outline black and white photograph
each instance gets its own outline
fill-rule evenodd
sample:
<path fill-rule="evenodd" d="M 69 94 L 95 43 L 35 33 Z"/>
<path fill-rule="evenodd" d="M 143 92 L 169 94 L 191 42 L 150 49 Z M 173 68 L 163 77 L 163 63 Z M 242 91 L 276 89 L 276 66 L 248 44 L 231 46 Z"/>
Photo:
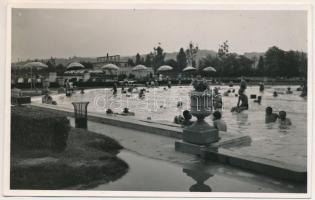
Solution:
<path fill-rule="evenodd" d="M 311 10 L 305 8 L 295 9 L 216 9 L 209 7 L 203 9 L 149 8 L 66 8 L 13 6 L 8 9 L 10 17 L 10 41 L 9 92 L 8 139 L 8 177 L 7 185 L 8 191 L 28 192 L 43 191 L 55 192 L 72 191 L 104 192 L 137 192 L 150 192 L 154 195 L 165 193 L 210 196 L 214 194 L 269 194 L 304 195 L 309 192 L 309 152 L 311 123 L 310 96 L 310 68 L 309 19 Z"/>

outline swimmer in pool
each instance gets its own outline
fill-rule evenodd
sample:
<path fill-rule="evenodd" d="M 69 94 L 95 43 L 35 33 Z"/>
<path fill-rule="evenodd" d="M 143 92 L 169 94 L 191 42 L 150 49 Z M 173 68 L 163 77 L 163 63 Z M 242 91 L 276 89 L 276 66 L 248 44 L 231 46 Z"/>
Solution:
<path fill-rule="evenodd" d="M 120 114 L 120 115 L 127 116 L 135 116 L 135 113 L 134 112 L 130 112 L 128 108 L 124 108 L 123 112 L 121 113 Z"/>
<path fill-rule="evenodd" d="M 215 109 L 222 108 L 222 97 L 219 92 L 217 87 L 215 87 L 213 91 L 214 91 L 213 101 L 213 105 Z"/>
<path fill-rule="evenodd" d="M 280 111 L 279 114 L 279 118 L 278 120 L 280 124 L 280 127 L 285 127 L 291 125 L 292 125 L 292 123 L 290 119 L 286 117 L 286 112 L 284 111 Z"/>
<path fill-rule="evenodd" d="M 225 122 L 221 119 L 222 117 L 221 113 L 219 111 L 215 111 L 213 114 L 213 126 L 220 131 L 225 131 L 226 133 L 227 129 L 227 126 Z"/>
<path fill-rule="evenodd" d="M 237 106 L 232 108 L 231 111 L 231 112 L 235 112 L 234 111 L 239 113 L 245 110 L 248 110 L 248 97 L 244 94 L 244 90 L 240 89 L 239 92 L 239 96 Z"/>
<path fill-rule="evenodd" d="M 265 111 L 266 111 L 265 119 L 265 123 L 270 123 L 275 122 L 278 118 L 279 117 L 278 114 L 274 113 L 273 114 L 273 110 L 272 107 L 267 107 Z"/>
<path fill-rule="evenodd" d="M 177 103 L 177 107 L 180 108 L 183 106 L 183 102 L 182 101 L 178 101 Z"/>
<path fill-rule="evenodd" d="M 287 94 L 292 94 L 294 92 L 292 92 L 290 87 L 288 87 L 286 93 Z"/>
<path fill-rule="evenodd" d="M 183 115 L 184 119 L 181 124 L 182 124 L 183 127 L 192 125 L 193 122 L 191 120 L 192 116 L 190 112 L 188 110 L 184 110 L 186 111 L 183 111 Z"/>

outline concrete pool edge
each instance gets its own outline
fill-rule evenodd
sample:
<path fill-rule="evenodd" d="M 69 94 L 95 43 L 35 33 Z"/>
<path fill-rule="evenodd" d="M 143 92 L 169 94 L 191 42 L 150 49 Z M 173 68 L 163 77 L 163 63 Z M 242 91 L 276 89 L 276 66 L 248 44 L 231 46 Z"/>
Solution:
<path fill-rule="evenodd" d="M 306 167 L 294 165 L 288 163 L 260 158 L 248 155 L 240 155 L 232 151 L 220 148 L 218 152 L 211 151 L 206 149 L 202 149 L 196 154 L 201 154 L 205 158 L 211 160 L 213 159 L 225 164 L 249 170 L 272 177 L 290 180 L 292 181 L 305 182 L 307 177 L 307 171 Z M 114 116 L 103 115 L 95 113 L 88 113 L 88 120 L 91 121 L 134 130 L 151 133 L 174 138 L 178 139 L 182 139 L 182 130 L 180 127 L 165 125 L 167 124 L 155 123 L 152 121 L 139 120 L 126 117 L 113 115 Z M 74 116 L 73 110 L 68 108 L 64 108 L 52 105 L 37 103 L 32 103 L 31 105 L 57 111 L 72 117 Z M 229 146 L 232 140 L 226 140 L 226 144 L 223 142 L 221 142 L 222 147 L 223 145 Z M 228 135 L 224 133 L 220 133 L 224 138 Z M 240 139 L 244 141 L 244 138 Z"/>
<path fill-rule="evenodd" d="M 210 160 L 219 162 L 225 164 L 254 172 L 272 177 L 298 182 L 306 182 L 307 176 L 307 172 L 305 167 L 291 164 L 279 161 L 267 159 L 250 155 L 241 155 L 235 152 L 228 149 L 222 148 L 216 148 L 218 144 L 212 144 L 209 146 L 202 146 L 188 143 L 181 141 L 175 141 L 175 150 L 180 152 L 198 155 L 206 160 Z"/>

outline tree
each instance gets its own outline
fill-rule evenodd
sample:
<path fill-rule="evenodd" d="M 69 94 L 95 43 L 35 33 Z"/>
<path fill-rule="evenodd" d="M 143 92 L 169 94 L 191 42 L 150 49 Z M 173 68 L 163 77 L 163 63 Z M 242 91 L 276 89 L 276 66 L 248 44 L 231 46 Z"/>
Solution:
<path fill-rule="evenodd" d="M 177 63 L 180 70 L 181 72 L 187 65 L 187 59 L 186 54 L 183 48 L 180 48 L 180 50 L 178 54 L 177 55 L 176 60 L 177 58 Z"/>
<path fill-rule="evenodd" d="M 252 76 L 253 74 L 252 66 L 253 62 L 254 61 L 250 59 L 243 55 L 237 57 L 237 61 L 239 65 L 239 76 Z"/>
<path fill-rule="evenodd" d="M 158 47 L 154 47 L 154 51 L 153 64 L 154 71 L 156 71 L 158 67 L 159 67 L 164 64 L 165 53 L 163 53 L 163 49 L 159 46 Z"/>
<path fill-rule="evenodd" d="M 135 66 L 135 63 L 134 62 L 130 57 L 127 62 L 129 66 Z"/>
<path fill-rule="evenodd" d="M 191 42 L 190 41 L 188 48 L 187 50 L 186 48 L 186 56 L 189 64 L 193 66 L 194 67 L 196 67 L 196 56 L 199 49 L 197 45 L 196 46 Z"/>
<path fill-rule="evenodd" d="M 215 55 L 215 57 L 209 54 L 210 55 L 207 55 L 204 59 L 203 57 L 200 61 L 199 59 L 199 69 L 202 70 L 202 69 L 210 66 L 216 69 L 217 70 L 216 73 L 213 73 L 213 76 L 218 76 L 218 74 L 220 74 L 222 69 L 220 64 L 220 60 Z"/>
<path fill-rule="evenodd" d="M 273 46 L 268 49 L 265 54 L 265 58 L 266 74 L 268 76 L 274 77 L 279 76 L 284 76 L 285 69 L 284 62 L 284 56 L 285 52 L 277 47 L 275 46 Z"/>
<path fill-rule="evenodd" d="M 55 72 L 56 71 L 56 67 L 55 66 L 51 61 L 47 61 L 46 64 L 48 67 L 47 71 L 50 72 Z"/>
<path fill-rule="evenodd" d="M 62 65 L 64 64 L 58 64 L 56 67 L 56 71 L 58 76 L 63 75 L 63 74 L 66 70 L 65 66 Z"/>
<path fill-rule="evenodd" d="M 230 70 L 233 66 L 231 64 L 231 59 L 232 61 L 234 56 L 230 53 L 229 52 L 229 47 L 228 42 L 227 40 L 222 43 L 224 44 L 219 45 L 219 47 L 217 55 L 218 56 L 220 69 L 218 73 L 221 76 L 228 76 L 226 75 L 230 74 L 231 70 Z"/>
<path fill-rule="evenodd" d="M 170 66 L 173 67 L 174 70 L 177 71 L 176 69 L 178 68 L 178 62 L 177 64 L 176 60 L 172 59 L 169 59 L 165 61 L 165 64 Z"/>
<path fill-rule="evenodd" d="M 145 58 L 144 65 L 148 67 L 154 67 L 152 66 L 153 64 L 153 54 L 151 53 L 149 54 L 147 54 Z"/>
<path fill-rule="evenodd" d="M 293 77 L 298 75 L 299 73 L 299 53 L 295 51 L 288 51 L 284 53 L 284 59 L 283 63 L 285 66 L 283 68 L 285 67 L 284 71 L 282 72 L 285 76 L 289 77 Z"/>
<path fill-rule="evenodd" d="M 260 76 L 264 76 L 265 74 L 265 67 L 264 60 L 263 56 L 260 56 L 259 59 L 257 67 L 257 75 Z"/>
<path fill-rule="evenodd" d="M 141 62 L 141 57 L 139 53 L 138 54 L 137 52 L 136 57 L 135 65 L 139 65 Z"/>
<path fill-rule="evenodd" d="M 305 78 L 307 78 L 307 54 L 303 52 L 299 52 L 299 75 Z"/>
<path fill-rule="evenodd" d="M 144 57 L 141 57 L 140 64 L 144 65 L 145 63 Z"/>
<path fill-rule="evenodd" d="M 224 58 L 224 57 L 228 56 L 229 52 L 229 47 L 227 39 L 226 41 L 222 42 L 224 43 L 220 45 L 218 51 L 218 55 L 220 58 Z"/>

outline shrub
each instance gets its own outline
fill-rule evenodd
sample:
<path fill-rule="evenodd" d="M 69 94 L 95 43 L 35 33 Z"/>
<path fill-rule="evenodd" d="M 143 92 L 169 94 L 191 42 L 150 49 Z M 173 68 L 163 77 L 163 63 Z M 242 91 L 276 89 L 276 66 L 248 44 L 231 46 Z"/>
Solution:
<path fill-rule="evenodd" d="M 48 110 L 44 111 L 30 106 L 12 106 L 11 109 L 11 146 L 22 145 L 31 148 L 48 148 L 57 151 L 62 151 L 66 148 L 67 144 L 68 135 L 70 128 L 70 123 L 68 119 L 64 116 Z"/>

